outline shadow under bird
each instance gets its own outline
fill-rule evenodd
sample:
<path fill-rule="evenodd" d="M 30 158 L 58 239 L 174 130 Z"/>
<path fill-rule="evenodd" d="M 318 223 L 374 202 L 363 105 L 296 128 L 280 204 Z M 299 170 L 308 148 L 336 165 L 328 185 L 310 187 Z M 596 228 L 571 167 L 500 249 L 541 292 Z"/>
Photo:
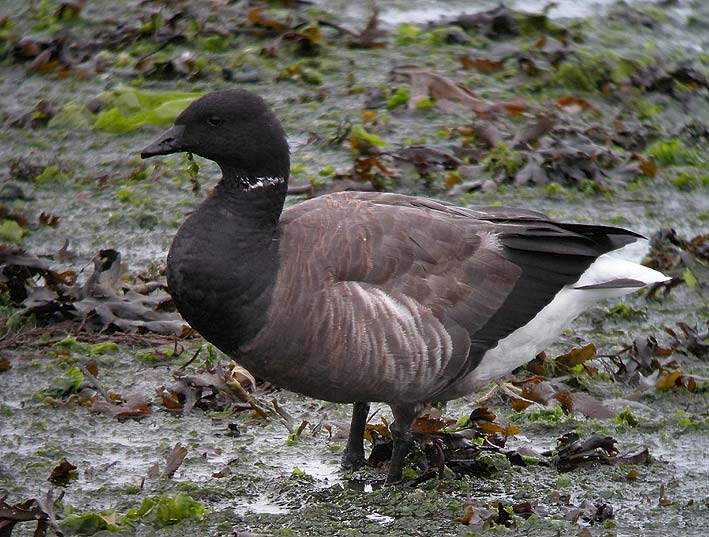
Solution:
<path fill-rule="evenodd" d="M 355 469 L 364 463 L 363 434 L 370 402 L 385 402 L 393 409 L 393 452 L 386 483 L 400 482 L 413 421 L 427 404 L 458 398 L 480 388 L 534 358 L 581 312 L 599 300 L 620 296 L 668 278 L 655 270 L 605 255 L 642 237 L 634 232 L 615 227 L 556 222 L 536 211 L 502 207 L 464 208 L 436 200 L 390 193 L 344 192 L 322 196 L 284 209 L 290 165 L 289 148 L 281 124 L 262 98 L 242 89 L 214 91 L 193 102 L 176 120 L 174 125 L 140 153 L 143 158 L 188 151 L 218 163 L 223 176 L 209 197 L 184 221 L 173 241 L 167 260 L 169 290 L 180 313 L 203 337 L 257 375 L 284 388 L 319 399 L 355 404 L 343 465 Z"/>

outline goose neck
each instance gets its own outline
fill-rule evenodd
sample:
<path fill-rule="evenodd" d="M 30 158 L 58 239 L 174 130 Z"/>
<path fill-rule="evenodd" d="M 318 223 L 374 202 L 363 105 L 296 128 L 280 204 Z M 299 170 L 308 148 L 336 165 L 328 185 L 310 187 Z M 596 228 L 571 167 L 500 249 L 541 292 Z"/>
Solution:
<path fill-rule="evenodd" d="M 231 217 L 240 221 L 243 229 L 251 232 L 258 231 L 272 231 L 278 223 L 284 204 L 287 191 L 287 178 L 275 176 L 256 176 L 244 174 L 232 169 L 223 168 L 223 178 L 215 188 L 212 198 L 219 209 Z"/>

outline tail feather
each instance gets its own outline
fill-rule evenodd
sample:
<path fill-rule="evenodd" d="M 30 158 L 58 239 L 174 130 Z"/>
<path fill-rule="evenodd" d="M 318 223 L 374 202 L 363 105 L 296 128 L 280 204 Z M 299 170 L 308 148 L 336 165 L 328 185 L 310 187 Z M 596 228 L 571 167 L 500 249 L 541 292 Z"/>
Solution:
<path fill-rule="evenodd" d="M 641 288 L 647 285 L 644 281 L 628 278 L 619 278 L 606 282 L 581 286 L 575 286 L 574 289 L 582 289 L 586 290 L 595 289 L 630 288 Z"/>
<path fill-rule="evenodd" d="M 573 286 L 574 289 L 626 289 L 630 292 L 635 289 L 658 283 L 669 281 L 671 279 L 660 272 L 636 263 L 605 254 L 599 257 L 587 270 Z"/>

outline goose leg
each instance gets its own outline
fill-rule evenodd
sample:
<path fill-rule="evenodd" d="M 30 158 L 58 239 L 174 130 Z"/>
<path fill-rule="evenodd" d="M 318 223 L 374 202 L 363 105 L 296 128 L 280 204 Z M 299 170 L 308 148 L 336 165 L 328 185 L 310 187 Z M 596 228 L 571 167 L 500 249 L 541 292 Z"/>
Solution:
<path fill-rule="evenodd" d="M 353 410 L 350 430 L 349 432 L 347 445 L 342 458 L 342 467 L 346 470 L 356 470 L 362 467 L 365 463 L 364 447 L 363 442 L 364 431 L 371 404 L 367 402 L 355 402 L 353 405 Z"/>
<path fill-rule="evenodd" d="M 402 480 L 402 476 L 404 461 L 409 449 L 412 438 L 411 426 L 413 421 L 416 416 L 416 407 L 406 407 L 392 406 L 392 410 L 394 417 L 394 421 L 390 426 L 393 442 L 392 456 L 385 485 L 390 485 L 398 483 Z"/>

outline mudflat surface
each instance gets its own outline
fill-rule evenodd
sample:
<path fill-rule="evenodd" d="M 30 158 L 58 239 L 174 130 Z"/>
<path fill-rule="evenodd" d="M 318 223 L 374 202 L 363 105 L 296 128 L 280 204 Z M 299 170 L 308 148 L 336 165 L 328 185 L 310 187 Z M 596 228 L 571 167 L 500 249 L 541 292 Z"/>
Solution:
<path fill-rule="evenodd" d="M 574 322 L 540 360 L 512 375 L 512 388 L 467 396 L 435 411 L 445 419 L 423 432 L 404 486 L 381 488 L 386 464 L 347 476 L 338 469 L 349 420 L 350 407 L 308 399 L 231 373 L 232 362 L 192 333 L 172 334 L 172 321 L 140 334 L 73 317 L 37 290 L 46 287 L 47 271 L 26 281 L 29 296 L 52 304 L 52 315 L 28 314 L 0 278 L 0 494 L 10 506 L 52 492 L 57 525 L 65 534 L 210 535 L 472 535 L 495 531 L 511 535 L 706 535 L 709 501 L 707 362 L 707 222 L 709 218 L 708 7 L 700 0 L 658 3 L 563 2 L 543 15 L 544 3 L 519 2 L 494 11 L 495 3 L 439 2 L 385 2 L 374 20 L 371 6 L 326 0 L 309 4 L 110 2 L 0 2 L 0 242 L 23 248 L 27 255 L 85 286 L 99 250 L 116 249 L 122 256 L 116 290 L 164 281 L 165 256 L 177 227 L 219 179 L 216 166 L 195 156 L 198 171 L 183 155 L 142 162 L 138 154 L 194 96 L 217 88 L 246 87 L 267 99 L 283 122 L 292 148 L 291 203 L 340 189 L 375 189 L 429 196 L 464 205 L 506 204 L 541 210 L 558 219 L 626 226 L 650 237 L 670 228 L 654 241 L 653 261 L 676 279 L 674 287 L 598 306 Z M 469 464 L 446 463 L 438 476 L 424 478 L 437 461 L 430 448 L 454 429 L 491 449 L 476 451 Z M 556 441 L 573 430 L 584 440 L 611 437 L 618 453 L 595 447 L 565 468 Z M 387 406 L 374 404 L 371 426 L 391 420 Z M 491 421 L 465 418 L 483 404 L 497 416 Z M 639 261 L 648 252 L 643 241 L 620 254 Z M 69 472 L 47 480 L 63 458 L 77 468 Z M 32 535 L 34 522 L 19 522 L 12 535 Z M 250 396 L 217 382 L 236 378 Z M 164 474 L 167 461 L 182 458 L 170 480 Z M 108 404 L 96 384 L 126 412 Z M 168 300 L 164 288 L 148 295 Z"/>

